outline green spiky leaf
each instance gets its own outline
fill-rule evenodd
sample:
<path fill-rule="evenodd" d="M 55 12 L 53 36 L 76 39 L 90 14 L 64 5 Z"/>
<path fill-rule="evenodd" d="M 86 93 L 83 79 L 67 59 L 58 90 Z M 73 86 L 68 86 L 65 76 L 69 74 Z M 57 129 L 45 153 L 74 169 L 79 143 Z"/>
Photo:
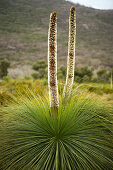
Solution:
<path fill-rule="evenodd" d="M 68 170 L 95 169 L 111 170 L 113 166 L 113 124 L 112 111 L 107 107 L 97 100 L 92 99 L 92 96 L 87 96 L 82 94 L 71 98 L 69 102 L 62 104 L 60 99 L 59 106 L 59 118 L 54 114 L 50 115 L 50 108 L 48 99 L 46 99 L 39 97 L 38 98 L 34 95 L 31 97 L 23 97 L 21 102 L 8 107 L 2 109 L 1 113 L 0 142 L 0 165 L 3 170 L 7 169 L 11 170 L 22 169 L 32 170 L 30 169 L 39 170 Z"/>

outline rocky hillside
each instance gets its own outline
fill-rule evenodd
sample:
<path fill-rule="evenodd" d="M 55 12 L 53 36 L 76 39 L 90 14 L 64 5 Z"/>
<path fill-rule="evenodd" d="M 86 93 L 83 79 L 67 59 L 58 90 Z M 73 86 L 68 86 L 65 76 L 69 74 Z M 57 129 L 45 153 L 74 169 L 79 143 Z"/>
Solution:
<path fill-rule="evenodd" d="M 19 66 L 25 65 L 29 65 L 39 59 L 47 59 L 47 47 L 48 39 L 47 41 L 48 34 L 49 16 L 52 11 L 57 11 L 58 21 L 58 61 L 61 65 L 66 64 L 67 51 L 68 39 L 68 24 L 69 12 L 70 8 L 73 4 L 69 2 L 62 0 L 6 0 L 0 0 L 0 60 L 5 58 L 11 61 L 12 68 Z M 113 66 L 113 10 L 98 10 L 91 8 L 89 8 L 75 4 L 76 8 L 77 18 L 77 32 L 76 55 L 76 64 L 80 66 L 84 66 L 85 65 L 97 68 L 100 67 L 108 67 L 108 68 Z"/>

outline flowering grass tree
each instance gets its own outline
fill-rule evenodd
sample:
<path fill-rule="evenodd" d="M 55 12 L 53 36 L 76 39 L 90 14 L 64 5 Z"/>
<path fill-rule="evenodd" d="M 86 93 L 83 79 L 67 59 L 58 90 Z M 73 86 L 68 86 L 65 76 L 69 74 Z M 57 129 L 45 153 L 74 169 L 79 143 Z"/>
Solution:
<path fill-rule="evenodd" d="M 30 170 L 80 170 L 84 169 L 91 170 L 111 170 L 113 166 L 113 112 L 112 108 L 105 103 L 100 99 L 93 95 L 86 93 L 77 93 L 70 97 L 70 101 L 65 103 L 60 96 L 58 100 L 57 73 L 57 61 L 56 54 L 57 50 L 56 43 L 56 13 L 51 13 L 50 20 L 49 33 L 48 72 L 49 97 L 43 97 L 27 89 L 23 95 L 13 96 L 13 103 L 5 107 L 0 109 L 0 168 L 3 170 L 17 170 L 19 169 Z M 71 7 L 71 11 L 75 11 L 75 7 Z M 69 88 L 72 86 L 68 86 Z"/>

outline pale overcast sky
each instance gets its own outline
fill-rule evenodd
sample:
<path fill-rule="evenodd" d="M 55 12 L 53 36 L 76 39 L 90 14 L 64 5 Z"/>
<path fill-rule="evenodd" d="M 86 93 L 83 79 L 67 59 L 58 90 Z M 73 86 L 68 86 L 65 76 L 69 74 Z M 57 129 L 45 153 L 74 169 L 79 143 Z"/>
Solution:
<path fill-rule="evenodd" d="M 82 5 L 89 6 L 87 7 L 92 7 L 98 9 L 113 9 L 113 0 L 67 0 L 70 1 L 81 4 Z"/>

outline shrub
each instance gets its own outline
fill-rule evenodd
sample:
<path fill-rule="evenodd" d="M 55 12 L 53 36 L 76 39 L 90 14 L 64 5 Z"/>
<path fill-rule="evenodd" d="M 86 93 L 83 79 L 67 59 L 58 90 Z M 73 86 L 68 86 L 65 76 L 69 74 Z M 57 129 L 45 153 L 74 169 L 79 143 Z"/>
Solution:
<path fill-rule="evenodd" d="M 110 76 L 106 69 L 99 69 L 97 72 L 97 78 L 99 82 L 108 82 Z"/>
<path fill-rule="evenodd" d="M 38 73 L 33 73 L 32 76 L 34 79 L 38 79 L 39 77 Z"/>
<path fill-rule="evenodd" d="M 47 78 L 48 74 L 47 76 L 47 69 L 41 69 L 40 68 L 39 72 L 38 76 L 39 74 L 39 79 Z"/>
<path fill-rule="evenodd" d="M 10 67 L 10 62 L 7 61 L 7 60 L 4 60 L 0 61 L 0 78 L 4 78 L 2 77 L 7 76 L 8 72 L 8 68 Z"/>
<path fill-rule="evenodd" d="M 47 62 L 43 60 L 39 60 L 35 63 L 34 63 L 32 68 L 37 71 L 39 71 L 39 69 L 43 69 L 47 68 Z"/>
<path fill-rule="evenodd" d="M 9 82 L 11 79 L 12 78 L 8 76 L 4 76 L 3 79 L 4 81 Z"/>
<path fill-rule="evenodd" d="M 47 70 L 43 69 L 39 69 L 38 73 L 33 73 L 32 76 L 34 79 L 40 79 L 47 78 Z"/>
<path fill-rule="evenodd" d="M 82 78 L 83 82 L 89 82 L 90 80 L 89 76 L 86 75 Z"/>
<path fill-rule="evenodd" d="M 81 83 L 82 81 L 82 80 L 79 76 L 75 76 L 75 82 Z"/>
<path fill-rule="evenodd" d="M 33 73 L 32 76 L 34 79 L 40 79 L 47 78 L 47 65 L 46 61 L 42 60 L 37 61 L 36 63 L 34 63 L 32 68 L 37 71 L 39 72 L 37 73 Z"/>
<path fill-rule="evenodd" d="M 24 79 L 27 80 L 32 80 L 32 77 L 30 76 L 25 76 Z"/>
<path fill-rule="evenodd" d="M 85 81 L 91 81 L 93 74 L 93 69 L 92 68 L 84 67 L 77 67 L 76 69 L 75 67 L 75 72 L 74 73 L 75 77 L 75 81 L 79 82 L 80 83 Z M 87 77 L 86 78 L 86 76 L 87 76 Z M 77 77 L 77 78 L 76 79 L 76 77 Z M 86 79 L 87 79 L 88 80 L 86 80 Z"/>

